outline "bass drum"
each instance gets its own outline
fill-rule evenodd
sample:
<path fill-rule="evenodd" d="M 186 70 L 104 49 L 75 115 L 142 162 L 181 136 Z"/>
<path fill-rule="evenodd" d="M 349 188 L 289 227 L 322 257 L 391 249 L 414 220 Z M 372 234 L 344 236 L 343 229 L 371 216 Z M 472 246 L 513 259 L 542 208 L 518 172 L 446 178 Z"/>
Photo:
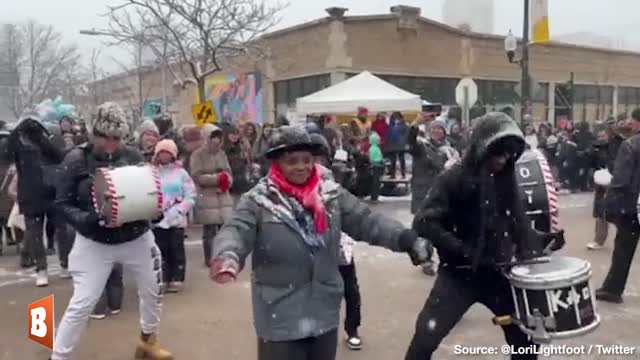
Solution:
<path fill-rule="evenodd" d="M 560 230 L 559 219 L 558 194 L 555 187 L 555 183 L 551 169 L 542 153 L 536 150 L 527 149 L 515 164 L 516 178 L 524 206 L 525 212 L 530 219 L 532 228 L 544 232 L 556 232 Z"/>
<path fill-rule="evenodd" d="M 127 166 L 115 168 L 98 168 L 94 180 L 93 196 L 95 209 L 107 222 L 109 226 L 117 227 L 126 223 L 143 220 L 153 220 L 158 218 L 162 212 L 163 206 L 163 198 L 157 168 L 147 165 L 142 166 Z"/>

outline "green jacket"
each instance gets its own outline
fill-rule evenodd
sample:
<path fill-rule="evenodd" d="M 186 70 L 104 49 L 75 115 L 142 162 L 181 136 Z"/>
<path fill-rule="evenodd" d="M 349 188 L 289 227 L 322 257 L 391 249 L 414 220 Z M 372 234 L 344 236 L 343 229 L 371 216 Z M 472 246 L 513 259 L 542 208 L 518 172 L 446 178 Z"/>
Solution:
<path fill-rule="evenodd" d="M 384 158 L 380 146 L 380 138 L 378 134 L 373 131 L 369 138 L 370 145 L 369 152 L 369 159 L 372 166 L 384 166 Z"/>

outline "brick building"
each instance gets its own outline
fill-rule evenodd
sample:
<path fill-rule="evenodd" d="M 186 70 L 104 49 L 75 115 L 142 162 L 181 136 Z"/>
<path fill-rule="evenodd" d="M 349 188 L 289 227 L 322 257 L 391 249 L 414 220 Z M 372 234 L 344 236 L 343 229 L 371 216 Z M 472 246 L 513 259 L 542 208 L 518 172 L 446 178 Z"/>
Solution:
<path fill-rule="evenodd" d="M 520 102 L 516 89 L 520 76 L 520 67 L 508 62 L 504 50 L 504 37 L 460 30 L 423 17 L 418 7 L 394 6 L 388 14 L 365 16 L 348 16 L 348 9 L 327 8 L 327 17 L 267 34 L 262 39 L 269 50 L 266 57 L 247 59 L 226 68 L 224 75 L 215 75 L 211 95 L 220 117 L 228 113 L 245 111 L 242 102 L 250 103 L 253 113 L 260 113 L 260 119 L 270 121 L 295 109 L 295 100 L 366 70 L 404 89 L 415 93 L 432 102 L 455 105 L 454 88 L 461 77 L 470 76 L 477 80 L 479 91 L 479 100 L 474 111 L 500 109 Z M 530 49 L 530 73 L 538 84 L 532 103 L 534 119 L 554 121 L 559 116 L 572 115 L 574 119 L 592 121 L 628 111 L 640 104 L 640 53 L 578 46 L 553 42 L 543 45 L 532 45 Z M 191 123 L 190 108 L 196 98 L 193 89 L 179 91 L 170 87 L 172 81 L 164 82 L 179 123 Z M 159 97 L 163 90 L 158 88 L 160 71 L 150 71 L 148 83 L 153 85 L 149 96 Z M 108 96 L 124 82 L 101 81 L 103 95 Z M 569 115 L 570 107 L 568 83 L 572 71 L 575 79 L 573 113 Z M 240 85 L 228 86 L 229 82 Z"/>

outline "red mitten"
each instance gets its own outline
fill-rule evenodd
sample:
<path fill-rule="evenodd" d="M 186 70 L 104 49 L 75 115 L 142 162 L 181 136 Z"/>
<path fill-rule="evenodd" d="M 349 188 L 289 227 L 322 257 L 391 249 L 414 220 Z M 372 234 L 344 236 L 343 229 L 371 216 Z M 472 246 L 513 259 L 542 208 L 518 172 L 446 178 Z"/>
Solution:
<path fill-rule="evenodd" d="M 235 281 L 239 267 L 239 264 L 234 260 L 230 258 L 226 257 L 215 257 L 210 262 L 210 275 L 211 280 L 220 284 L 226 284 L 230 282 Z"/>
<path fill-rule="evenodd" d="M 230 188 L 231 184 L 231 180 L 230 176 L 227 172 L 223 171 L 219 173 L 218 178 L 218 185 L 222 193 L 227 192 L 228 192 Z"/>

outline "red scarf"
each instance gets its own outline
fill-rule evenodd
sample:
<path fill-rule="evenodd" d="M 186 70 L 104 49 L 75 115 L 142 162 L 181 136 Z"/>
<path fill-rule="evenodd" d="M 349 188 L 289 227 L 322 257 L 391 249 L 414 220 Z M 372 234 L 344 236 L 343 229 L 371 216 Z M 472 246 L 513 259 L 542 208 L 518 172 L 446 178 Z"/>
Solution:
<path fill-rule="evenodd" d="M 317 165 L 314 165 L 311 175 L 304 185 L 295 185 L 290 183 L 285 177 L 280 167 L 277 163 L 273 162 L 270 169 L 269 178 L 284 194 L 291 196 L 301 203 L 303 207 L 311 212 L 313 216 L 316 231 L 321 234 L 325 233 L 328 228 L 328 223 L 325 208 L 319 190 L 321 180 L 320 171 Z"/>

